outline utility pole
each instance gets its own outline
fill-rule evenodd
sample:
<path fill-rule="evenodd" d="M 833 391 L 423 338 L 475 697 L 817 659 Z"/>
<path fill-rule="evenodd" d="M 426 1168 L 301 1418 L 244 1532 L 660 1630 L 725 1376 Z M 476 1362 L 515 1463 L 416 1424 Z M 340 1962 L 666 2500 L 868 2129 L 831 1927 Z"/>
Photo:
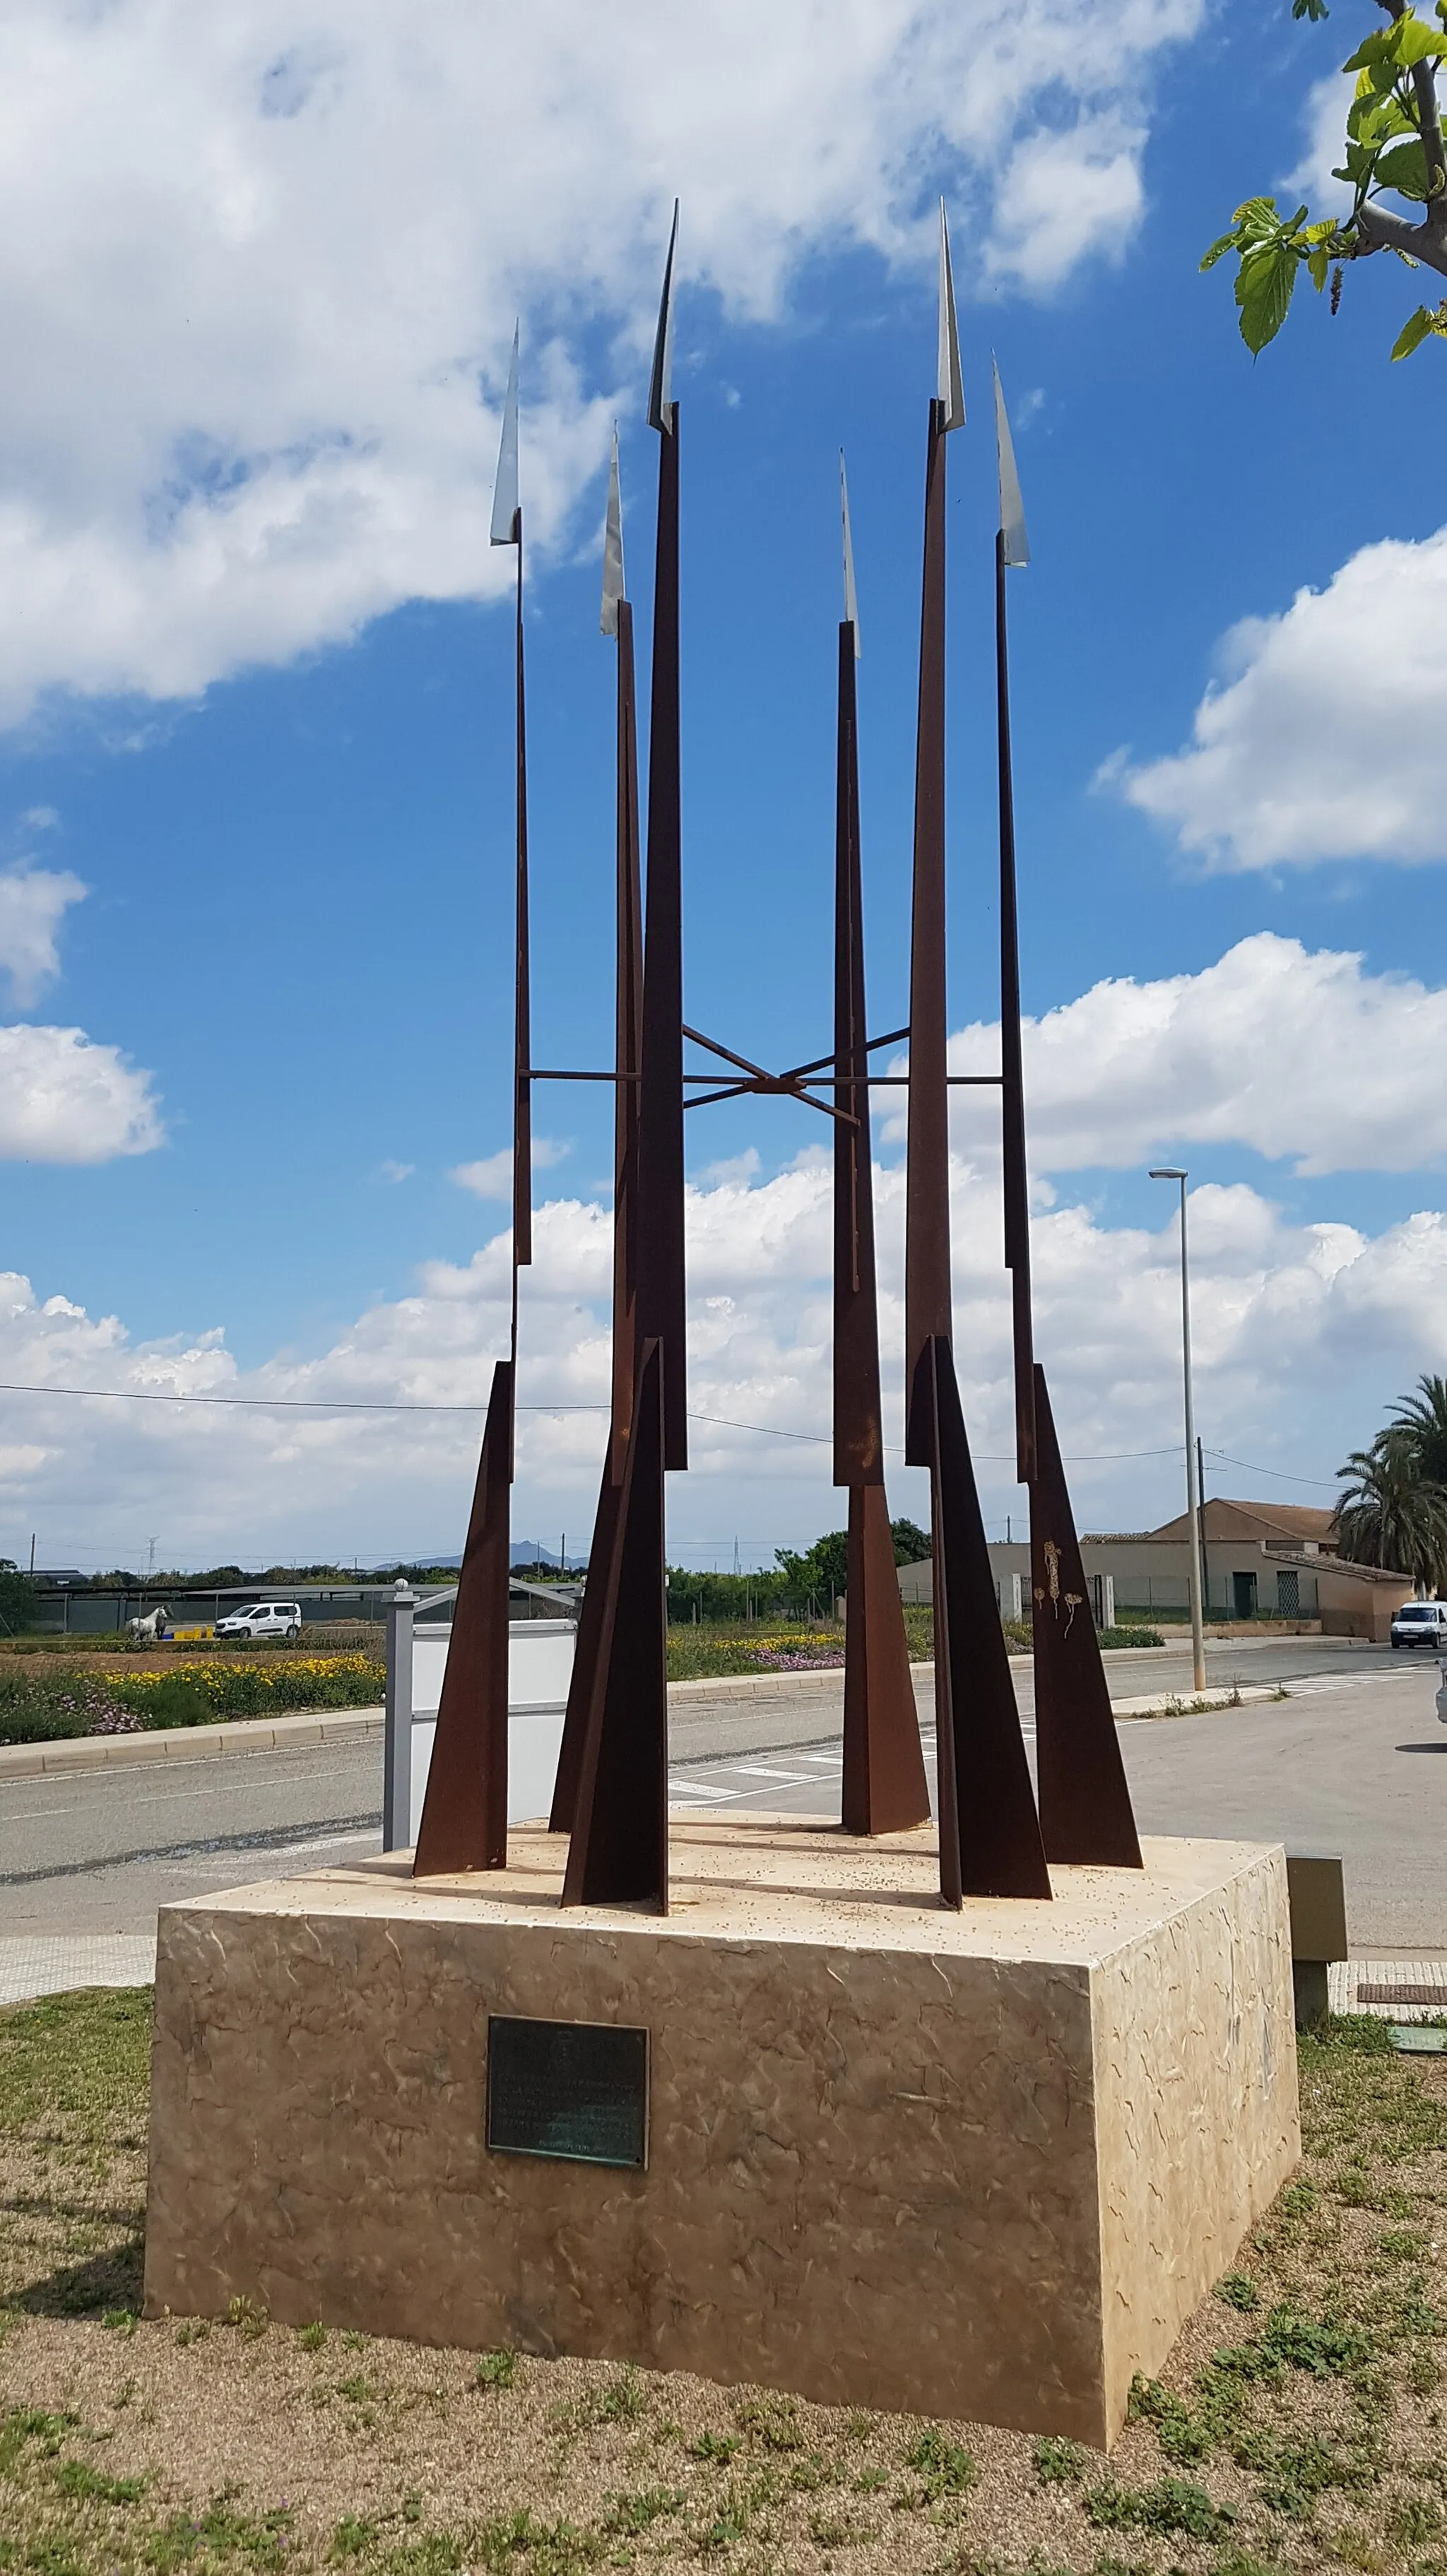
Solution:
<path fill-rule="evenodd" d="M 1193 1660 L 1193 1687 L 1198 1694 L 1206 1689 L 1203 1623 L 1198 1461 L 1193 1404 L 1186 1191 L 1188 1172 L 1176 1167 L 1153 1168 L 1148 1177 L 1178 1182 L 1180 1194 L 1183 1371 L 1188 1533 L 1188 1571 Z"/>

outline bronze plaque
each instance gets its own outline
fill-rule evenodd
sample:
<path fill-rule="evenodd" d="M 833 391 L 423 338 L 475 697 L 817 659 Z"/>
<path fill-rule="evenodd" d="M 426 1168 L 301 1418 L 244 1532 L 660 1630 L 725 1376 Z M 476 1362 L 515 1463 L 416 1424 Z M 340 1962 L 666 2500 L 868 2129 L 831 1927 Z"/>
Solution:
<path fill-rule="evenodd" d="M 646 2166 L 648 2114 L 648 2031 L 643 2028 L 499 2016 L 488 2017 L 487 2144 L 490 2151 L 637 2168 Z"/>

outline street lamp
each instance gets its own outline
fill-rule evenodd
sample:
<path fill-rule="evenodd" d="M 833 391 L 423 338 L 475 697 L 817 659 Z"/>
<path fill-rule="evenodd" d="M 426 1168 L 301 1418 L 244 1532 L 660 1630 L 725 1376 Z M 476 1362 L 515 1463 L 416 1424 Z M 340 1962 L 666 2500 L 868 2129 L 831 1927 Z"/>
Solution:
<path fill-rule="evenodd" d="M 1149 1178 L 1178 1182 L 1180 1191 L 1182 1319 L 1187 1506 L 1189 1538 L 1189 1597 L 1191 1618 L 1194 1688 L 1199 1695 L 1206 1686 L 1201 1579 L 1201 1535 L 1192 1385 L 1186 1191 L 1188 1174 L 1182 1169 L 1167 1167 L 1150 1170 Z"/>

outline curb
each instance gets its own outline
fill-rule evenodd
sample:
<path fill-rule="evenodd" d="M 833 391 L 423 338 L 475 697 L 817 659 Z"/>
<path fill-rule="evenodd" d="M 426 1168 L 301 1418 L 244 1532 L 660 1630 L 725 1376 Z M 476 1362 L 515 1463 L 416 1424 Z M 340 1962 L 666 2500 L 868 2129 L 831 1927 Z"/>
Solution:
<path fill-rule="evenodd" d="M 82 1737 L 0 1749 L 0 1779 L 107 1769 L 166 1759 L 190 1760 L 233 1753 L 282 1749 L 382 1736 L 386 1716 L 381 1708 L 292 1714 L 271 1720 L 239 1720 L 208 1727 L 171 1729 L 109 1738 Z M 843 1671 L 837 1667 L 824 1670 L 690 1680 L 668 1684 L 669 1705 L 684 1717 L 697 1704 L 809 1700 L 842 1693 Z M 1178 1692 L 1112 1700 L 1113 1712 L 1119 1719 L 1192 1714 L 1192 1693 Z M 1274 1700 L 1277 1686 L 1244 1686 L 1233 1699 L 1207 1691 L 1207 1710 Z M 910 1667 L 917 1686 L 933 1691 L 933 1666 L 926 1663 Z M 1028 1663 L 1028 1657 L 1011 1657 L 1012 1663 Z"/>
<path fill-rule="evenodd" d="M 669 1704 L 686 1706 L 697 1700 L 745 1701 L 820 1694 L 843 1690 L 844 1673 L 842 1665 L 817 1670 L 785 1671 L 754 1675 L 706 1677 L 668 1683 Z"/>
<path fill-rule="evenodd" d="M 105 1769 L 164 1759 L 190 1759 L 241 1751 L 272 1750 L 382 1735 L 386 1718 L 381 1708 L 298 1713 L 269 1720 L 238 1720 L 207 1727 L 168 1729 L 107 1738 L 85 1737 L 0 1748 L 0 1779 Z"/>
<path fill-rule="evenodd" d="M 107 1769 L 163 1759 L 197 1759 L 229 1753 L 279 1749 L 382 1735 L 386 1721 L 383 1708 L 303 1713 L 267 1720 L 239 1720 L 208 1727 L 178 1728 L 105 1738 L 82 1736 L 0 1749 L 0 1779 Z M 679 1704 L 681 1714 L 697 1701 L 750 1701 L 813 1696 L 842 1691 L 842 1667 L 820 1671 L 685 1681 L 668 1685 L 670 1705 Z"/>
<path fill-rule="evenodd" d="M 1186 1716 L 1211 1713 L 1223 1713 L 1239 1707 L 1276 1701 L 1284 1690 L 1287 1698 L 1293 1696 L 1289 1684 L 1242 1686 L 1227 1692 L 1213 1691 L 1209 1684 L 1202 1694 L 1181 1690 L 1164 1695 L 1159 1693 L 1135 1698 L 1111 1699 L 1112 1714 L 1117 1719 Z"/>

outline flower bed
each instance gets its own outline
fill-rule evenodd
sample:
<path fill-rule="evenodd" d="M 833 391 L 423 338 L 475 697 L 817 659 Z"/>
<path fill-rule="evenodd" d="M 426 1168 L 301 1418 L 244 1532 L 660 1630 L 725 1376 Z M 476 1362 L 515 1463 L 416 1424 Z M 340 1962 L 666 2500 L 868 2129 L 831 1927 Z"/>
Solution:
<path fill-rule="evenodd" d="M 839 1631 L 827 1633 L 788 1632 L 751 1641 L 748 1650 L 751 1663 L 764 1670 L 797 1671 L 842 1667 L 846 1658 Z"/>
<path fill-rule="evenodd" d="M 136 1732 L 317 1709 L 377 1705 L 385 1693 L 385 1668 L 375 1657 L 357 1653 L 287 1658 L 276 1662 L 201 1660 L 174 1661 L 166 1669 L 54 1670 L 41 1674 L 14 1672 L 0 1676 L 0 1745 Z"/>

